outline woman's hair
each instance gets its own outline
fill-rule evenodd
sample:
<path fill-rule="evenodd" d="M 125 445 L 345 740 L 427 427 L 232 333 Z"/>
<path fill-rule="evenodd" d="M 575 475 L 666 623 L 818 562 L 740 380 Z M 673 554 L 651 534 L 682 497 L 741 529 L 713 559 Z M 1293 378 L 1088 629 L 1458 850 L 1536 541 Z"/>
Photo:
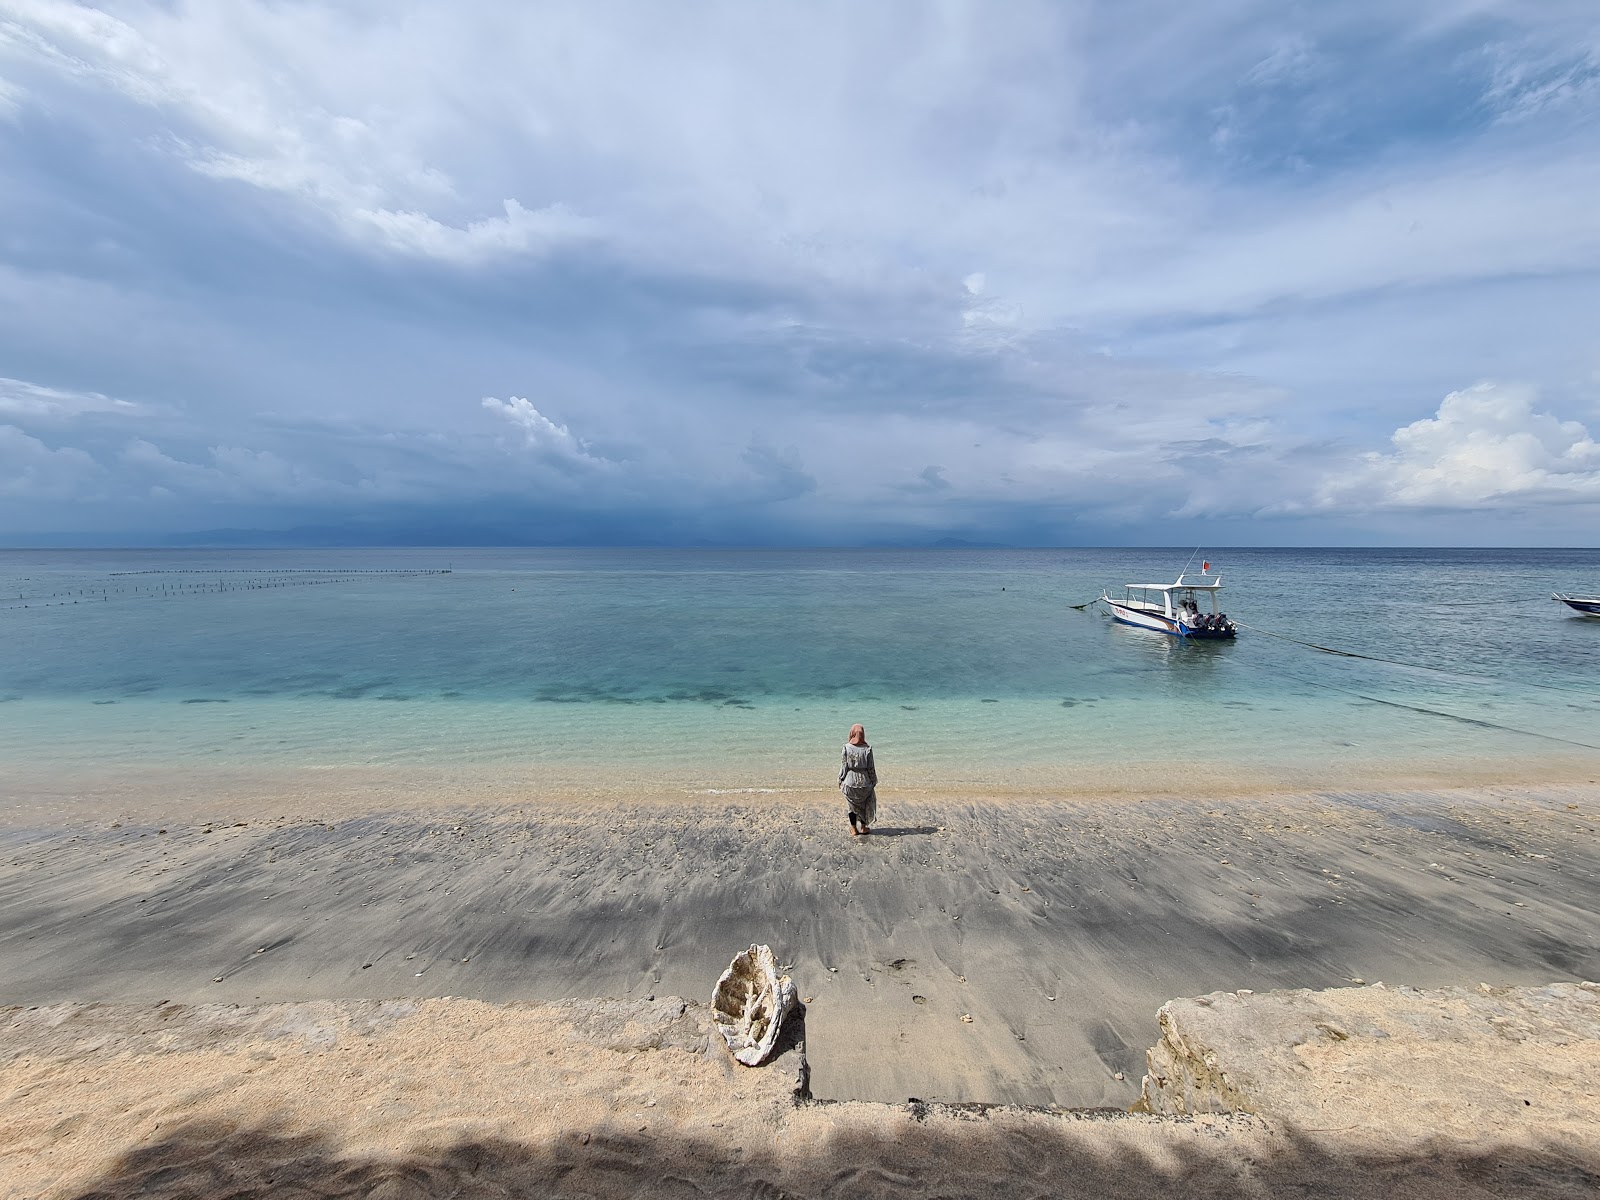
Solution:
<path fill-rule="evenodd" d="M 856 724 L 851 727 L 848 737 L 848 743 L 856 745 L 866 745 L 864 726 L 860 724 Z"/>

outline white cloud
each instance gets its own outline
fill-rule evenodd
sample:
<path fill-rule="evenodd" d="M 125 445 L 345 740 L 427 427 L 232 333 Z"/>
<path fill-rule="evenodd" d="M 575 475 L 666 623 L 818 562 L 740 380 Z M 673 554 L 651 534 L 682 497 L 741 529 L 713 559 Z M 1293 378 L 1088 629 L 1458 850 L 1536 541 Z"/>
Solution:
<path fill-rule="evenodd" d="M 506 400 L 486 396 L 482 401 L 483 407 L 504 417 L 523 430 L 527 446 L 537 450 L 550 459 L 588 466 L 610 465 L 602 458 L 592 454 L 584 443 L 572 434 L 566 425 L 556 423 L 545 416 L 528 399 L 512 396 Z"/>
<path fill-rule="evenodd" d="M 1536 410 L 1532 389 L 1486 382 L 1446 395 L 1434 417 L 1425 418 L 1394 431 L 1392 452 L 1364 454 L 1356 467 L 1327 480 L 1318 498 L 1318 507 L 1482 509 L 1555 502 L 1600 502 L 1600 447 L 1583 424 Z"/>
<path fill-rule="evenodd" d="M 148 406 L 113 398 L 97 392 L 81 392 L 49 387 L 21 380 L 0 377 L 0 414 L 16 417 L 59 417 L 90 413 L 108 413 L 127 416 L 141 416 L 151 411 Z"/>
<path fill-rule="evenodd" d="M 533 212 L 511 199 L 504 201 L 505 216 L 470 221 L 464 228 L 447 225 L 421 212 L 396 212 L 386 209 L 356 212 L 352 219 L 375 230 L 387 246 L 427 257 L 467 264 L 474 264 L 520 254 L 541 252 L 595 233 L 595 223 L 574 214 L 564 205 L 557 203 Z"/>
<path fill-rule="evenodd" d="M 461 199 L 455 183 L 408 135 L 436 97 L 409 93 L 396 76 L 424 72 L 431 49 L 425 36 L 397 43 L 395 28 L 371 28 L 359 16 L 330 10 L 281 10 L 240 0 L 177 10 L 135 2 L 117 6 L 128 19 L 65 0 L 15 0 L 0 17 L 0 48 L 86 85 L 99 86 L 158 112 L 172 125 L 150 144 L 164 146 L 202 175 L 294 197 L 321 212 L 354 241 L 399 253 L 470 265 L 505 256 L 538 254 L 569 240 L 594 236 L 596 225 L 558 201 L 529 208 L 513 197 L 495 201 L 500 214 L 482 215 L 483 198 Z M 375 51 L 399 52 L 410 66 L 375 61 Z"/>
<path fill-rule="evenodd" d="M 711 2 L 678 10 L 559 2 L 467 12 L 402 0 L 378 8 L 265 4 L 241 0 L 182 6 L 127 0 L 97 9 L 62 0 L 14 0 L 0 26 L 14 57 L 86 86 L 110 90 L 159 114 L 166 127 L 151 139 L 200 172 L 299 200 L 363 246 L 470 266 L 595 238 L 648 265 L 902 295 L 945 289 L 954 304 L 974 262 L 985 263 L 983 287 L 1004 293 L 1034 328 L 1181 312 L 1218 312 L 1508 271 L 1541 271 L 1600 263 L 1585 197 L 1596 189 L 1592 145 L 1540 146 L 1512 171 L 1421 149 L 1393 162 L 1361 160 L 1310 194 L 1297 184 L 1232 196 L 1165 140 L 1182 111 L 1226 111 L 1230 141 L 1249 117 L 1229 104 L 1235 93 L 1314 80 L 1331 88 L 1328 111 L 1350 107 L 1337 88 L 1361 84 L 1331 49 L 1358 33 L 1394 44 L 1440 42 L 1478 21 L 1505 34 L 1482 69 L 1484 104 L 1570 85 L 1590 59 L 1571 50 L 1597 28 L 1578 5 L 1540 15 L 1505 5 L 1424 4 L 1408 17 L 1361 3 L 1288 18 L 1260 0 L 1219 0 L 1155 31 L 1074 5 L 1015 0 L 1000 19 L 984 4 L 877 6 L 837 3 L 787 10 Z M 1564 42 L 1570 70 L 1548 65 Z"/>
<path fill-rule="evenodd" d="M 87 452 L 73 447 L 54 449 L 12 425 L 0 425 L 0 497 L 25 500 L 58 500 L 82 498 L 101 481 L 104 471 Z"/>

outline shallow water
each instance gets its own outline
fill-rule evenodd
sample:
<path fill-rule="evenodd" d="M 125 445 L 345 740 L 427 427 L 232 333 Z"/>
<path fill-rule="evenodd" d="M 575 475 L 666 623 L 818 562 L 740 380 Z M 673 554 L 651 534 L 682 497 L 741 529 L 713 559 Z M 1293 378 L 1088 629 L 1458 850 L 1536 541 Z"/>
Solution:
<path fill-rule="evenodd" d="M 1600 591 L 1600 550 L 1208 550 L 1226 585 L 1224 607 L 1247 626 L 1237 642 L 1189 644 L 1070 609 L 1108 586 L 1173 578 L 1187 550 L 398 550 L 294 551 L 9 551 L 0 555 L 0 757 L 35 776 L 139 767 L 525 767 L 531 779 L 671 781 L 714 788 L 829 784 L 844 729 L 865 722 L 888 783 L 1004 789 L 1071 787 L 1074 779 L 1199 774 L 1336 780 L 1346 770 L 1404 773 L 1418 763 L 1471 776 L 1496 763 L 1600 763 L 1600 621 L 1572 617 L 1548 599 L 1551 590 Z M 1375 658 L 1336 657 L 1286 639 L 1297 639 Z"/>

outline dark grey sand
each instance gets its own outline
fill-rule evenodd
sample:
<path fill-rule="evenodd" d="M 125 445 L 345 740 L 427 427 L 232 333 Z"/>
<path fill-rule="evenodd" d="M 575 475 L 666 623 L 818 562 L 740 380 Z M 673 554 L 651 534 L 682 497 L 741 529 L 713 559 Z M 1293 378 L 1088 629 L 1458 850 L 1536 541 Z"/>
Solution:
<path fill-rule="evenodd" d="M 701 797 L 681 803 L 531 802 L 502 810 L 402 811 L 340 819 L 251 818 L 194 800 L 190 819 L 142 820 L 136 811 L 48 829 L 8 829 L 0 846 L 0 1004 L 197 1002 L 449 996 L 497 1001 L 664 994 L 706 997 L 732 953 L 754 941 L 772 943 L 808 1003 L 816 1096 L 1124 1107 L 1134 1100 L 1162 1001 L 1219 990 L 1334 987 L 1358 980 L 1418 985 L 1525 984 L 1600 977 L 1600 794 L 1593 787 L 1105 802 L 913 800 L 886 795 L 881 825 L 870 838 L 849 838 L 838 800 L 815 797 Z"/>

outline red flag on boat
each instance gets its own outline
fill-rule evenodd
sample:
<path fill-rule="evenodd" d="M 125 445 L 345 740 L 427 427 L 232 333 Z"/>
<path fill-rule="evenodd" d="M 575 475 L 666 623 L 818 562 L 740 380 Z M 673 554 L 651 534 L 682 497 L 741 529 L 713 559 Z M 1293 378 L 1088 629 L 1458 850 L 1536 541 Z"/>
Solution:
<path fill-rule="evenodd" d="M 1208 572 L 1211 564 L 1207 561 L 1203 561 L 1202 568 L 1202 572 Z"/>

